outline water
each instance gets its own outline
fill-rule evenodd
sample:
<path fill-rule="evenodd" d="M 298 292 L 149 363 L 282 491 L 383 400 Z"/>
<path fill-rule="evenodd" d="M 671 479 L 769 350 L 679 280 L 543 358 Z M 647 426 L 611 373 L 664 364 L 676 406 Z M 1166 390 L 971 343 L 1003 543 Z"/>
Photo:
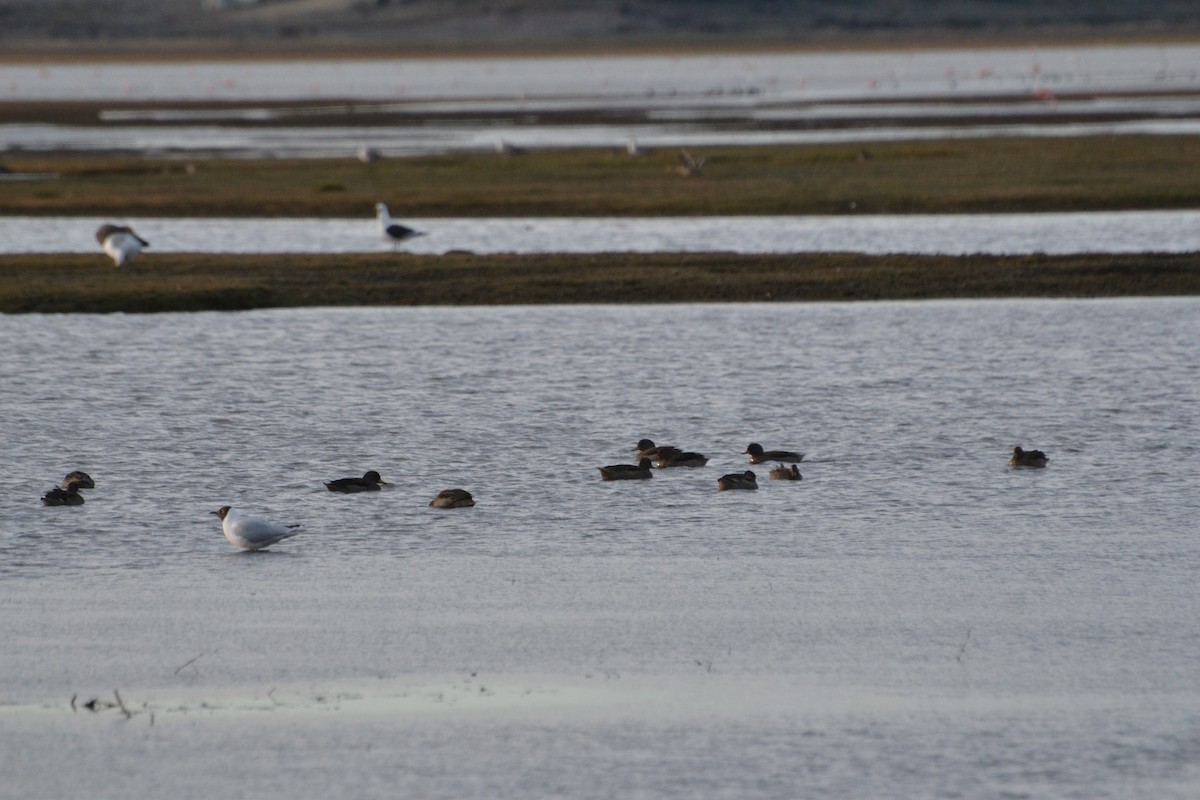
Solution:
<path fill-rule="evenodd" d="M 1016 136 L 1196 135 L 1199 125 L 1196 91 L 1200 89 L 1200 46 L 1180 45 L 953 49 L 675 56 L 265 61 L 75 64 L 0 64 L 0 102 L 84 100 L 123 106 L 100 109 L 96 125 L 66 125 L 27 123 L 0 125 L 0 147 L 15 151 L 116 152 L 162 158 L 258 157 L 301 158 L 352 157 L 358 147 L 369 146 L 388 156 L 490 150 L 502 142 L 525 148 L 623 148 L 631 141 L 650 148 L 787 145 Z M 216 102 L 239 104 L 233 107 L 195 107 Z"/>
<path fill-rule="evenodd" d="M 0 499 L 0 765 L 11 797 L 101 796 L 220 795 L 487 797 L 1193 797 L 1200 786 L 1200 711 L 1197 515 L 1200 300 L 1137 299 L 856 304 L 294 310 L 227 314 L 0 316 L 0 431 L 8 466 Z M 707 452 L 711 465 L 627 485 L 599 481 L 595 466 L 628 460 L 643 435 Z M 235 553 L 207 512 L 226 502 L 275 520 L 303 522 L 305 533 L 259 556 Z M 717 476 L 746 468 L 741 452 L 749 441 L 806 451 L 802 483 L 764 481 L 756 493 L 716 492 Z M 83 508 L 43 509 L 36 498 L 69 469 L 86 469 L 98 482 Z M 374 468 L 397 485 L 373 496 L 332 496 L 320 482 Z M 476 509 L 438 513 L 426 502 L 450 485 L 473 491 Z M 1017 443 L 1050 453 L 1047 470 L 1008 470 L 1007 453 Z M 71 710 L 71 698 L 115 701 L 116 688 L 130 712 Z"/>
<path fill-rule="evenodd" d="M 507 99 L 522 101 L 571 96 L 620 99 L 651 95 L 669 100 L 684 94 L 717 97 L 756 95 L 809 99 L 902 98 L 916 96 L 990 96 L 1020 94 L 1046 88 L 1077 93 L 1194 90 L 1200 81 L 1200 46 L 1193 44 L 1121 45 L 730 54 L 499 58 L 245 60 L 158 63 L 86 63 L 0 64 L 0 92 L 13 100 L 267 100 L 284 101 L 324 97 L 366 100 Z"/>
<path fill-rule="evenodd" d="M 400 248 L 412 253 L 439 254 L 457 250 L 479 253 L 729 252 L 740 253 L 851 252 L 874 254 L 904 253 L 958 255 L 985 253 L 994 255 L 1169 252 L 1184 253 L 1200 251 L 1200 211 L 1133 211 L 1119 212 L 913 215 L 769 216 L 654 218 L 439 218 L 404 220 L 427 235 L 404 241 Z M 224 219 L 122 218 L 152 244 L 148 253 L 354 253 L 391 251 L 395 246 L 381 240 L 374 218 L 357 219 Z M 0 253 L 99 253 L 94 234 L 99 225 L 112 219 L 69 217 L 0 217 Z"/>
<path fill-rule="evenodd" d="M 1195 136 L 1200 133 L 1200 119 L 1186 118 L 1063 123 L 1052 120 L 1029 124 L 981 124 L 916 127 L 889 125 L 865 127 L 852 126 L 812 131 L 802 119 L 793 123 L 798 129 L 750 129 L 718 123 L 567 125 L 514 124 L 490 119 L 451 127 L 418 123 L 411 127 L 381 127 L 338 125 L 316 127 L 128 126 L 79 127 L 42 124 L 0 125 L 0 141 L 16 152 L 103 152 L 159 158 L 352 158 L 359 146 L 371 146 L 387 158 L 457 152 L 491 151 L 501 144 L 531 149 L 574 148 L 624 148 L 631 140 L 646 148 L 757 146 L 786 146 L 955 139 L 1149 135 Z"/>

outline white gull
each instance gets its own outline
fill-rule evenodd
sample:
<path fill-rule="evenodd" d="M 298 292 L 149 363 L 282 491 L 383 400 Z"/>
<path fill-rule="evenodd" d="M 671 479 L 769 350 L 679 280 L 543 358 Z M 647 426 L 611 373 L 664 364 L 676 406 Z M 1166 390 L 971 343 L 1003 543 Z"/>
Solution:
<path fill-rule="evenodd" d="M 209 513 L 222 519 L 222 528 L 225 536 L 233 545 L 250 551 L 262 549 L 299 533 L 299 524 L 283 525 L 274 523 L 258 518 L 242 514 L 228 505 Z"/>

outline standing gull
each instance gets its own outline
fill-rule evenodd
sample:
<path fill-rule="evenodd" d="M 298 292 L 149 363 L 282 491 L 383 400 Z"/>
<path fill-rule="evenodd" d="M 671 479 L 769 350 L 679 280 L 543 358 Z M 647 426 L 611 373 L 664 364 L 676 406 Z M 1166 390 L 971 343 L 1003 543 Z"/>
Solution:
<path fill-rule="evenodd" d="M 223 506 L 217 510 L 209 513 L 220 518 L 224 535 L 235 546 L 250 551 L 266 548 L 282 540 L 298 534 L 299 524 L 282 525 L 242 514 L 229 506 Z"/>
<path fill-rule="evenodd" d="M 424 234 L 420 232 L 395 222 L 390 216 L 387 206 L 383 203 L 376 203 L 376 208 L 381 238 L 395 245 L 404 240 Z"/>
<path fill-rule="evenodd" d="M 110 224 L 104 224 L 98 228 L 95 235 L 97 240 L 102 246 L 104 252 L 112 258 L 116 266 L 120 267 L 130 260 L 143 248 L 150 244 L 140 237 L 129 227 Z"/>

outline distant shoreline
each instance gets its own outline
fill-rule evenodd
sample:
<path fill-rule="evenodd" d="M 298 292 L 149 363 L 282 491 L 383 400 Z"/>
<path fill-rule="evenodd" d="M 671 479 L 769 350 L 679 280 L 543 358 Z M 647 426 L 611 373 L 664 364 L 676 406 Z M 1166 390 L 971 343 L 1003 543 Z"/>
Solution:
<path fill-rule="evenodd" d="M 146 254 L 119 271 L 100 255 L 16 255 L 0 257 L 0 313 L 134 313 L 216 311 L 335 306 L 429 306 L 758 302 L 822 302 L 940 299 L 1129 297 L 1136 296 L 1200 296 L 1200 254 L 1098 254 L 1063 256 L 869 256 L 839 253 L 776 255 L 696 254 L 494 255 L 451 254 L 269 255 Z"/>
<path fill-rule="evenodd" d="M 978 50 L 1000 48 L 1139 46 L 1200 44 L 1200 30 L 1172 32 L 1150 31 L 1119 32 L 1072 28 L 997 35 L 939 31 L 868 34 L 830 34 L 787 41 L 741 37 L 730 39 L 615 39 L 578 42 L 547 41 L 506 44 L 487 43 L 475 46 L 446 44 L 389 46 L 332 39 L 237 41 L 218 39 L 139 40 L 124 42 L 55 41 L 5 42 L 0 55 L 0 64 L 68 63 L 92 63 L 228 61 L 255 62 L 323 60 L 353 61 L 384 60 L 490 59 L 495 58 L 528 59 L 568 57 L 725 55 L 776 53 L 818 53 L 889 52 L 911 50 Z"/>

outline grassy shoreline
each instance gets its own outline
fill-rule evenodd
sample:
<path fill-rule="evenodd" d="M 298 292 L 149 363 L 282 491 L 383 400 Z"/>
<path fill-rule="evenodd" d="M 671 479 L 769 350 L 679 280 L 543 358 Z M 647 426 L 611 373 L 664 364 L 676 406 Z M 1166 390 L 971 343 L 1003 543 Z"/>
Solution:
<path fill-rule="evenodd" d="M 534 151 L 514 158 L 488 152 L 387 159 L 367 166 L 352 158 L 316 160 L 168 160 L 105 155 L 8 153 L 4 165 L 15 172 L 58 174 L 54 180 L 4 182 L 0 198 L 0 214 L 136 216 L 373 217 L 375 202 L 387 202 L 395 217 L 650 216 L 1017 212 L 1200 208 L 1200 136 L 1099 136 L 1072 138 L 1017 138 L 892 142 L 874 144 L 704 148 L 692 152 L 707 159 L 701 175 L 681 177 L 677 150 L 660 150 L 635 159 L 622 152 L 599 149 Z"/>
<path fill-rule="evenodd" d="M 793 302 L 962 298 L 1176 296 L 1200 295 L 1200 254 L 1163 254 L 1040 256 L 867 256 L 852 254 L 737 255 L 721 254 L 471 255 L 427 256 L 404 254 L 271 255 L 145 254 L 131 266 L 116 271 L 102 255 L 21 255 L 0 257 L 0 313 L 125 313 L 223 311 L 292 307 L 734 302 Z"/>

